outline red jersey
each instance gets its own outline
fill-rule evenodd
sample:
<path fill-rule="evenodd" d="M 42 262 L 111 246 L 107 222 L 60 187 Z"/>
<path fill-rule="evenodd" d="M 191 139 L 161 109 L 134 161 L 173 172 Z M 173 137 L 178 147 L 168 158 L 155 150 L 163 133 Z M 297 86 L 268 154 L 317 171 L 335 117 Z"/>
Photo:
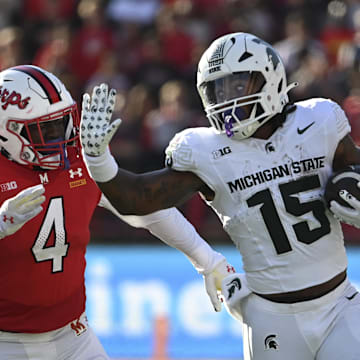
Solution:
<path fill-rule="evenodd" d="M 25 188 L 42 183 L 45 188 L 46 199 L 42 206 L 44 210 L 15 233 L 0 240 L 0 330 L 18 332 L 27 332 L 34 333 L 50 331 L 61 327 L 80 316 L 85 309 L 85 295 L 84 274 L 86 262 L 85 253 L 90 237 L 89 226 L 92 216 L 101 196 L 101 192 L 94 181 L 90 177 L 82 158 L 73 156 L 70 167 L 65 170 L 32 170 L 9 160 L 0 155 L 0 204 L 12 197 Z"/>

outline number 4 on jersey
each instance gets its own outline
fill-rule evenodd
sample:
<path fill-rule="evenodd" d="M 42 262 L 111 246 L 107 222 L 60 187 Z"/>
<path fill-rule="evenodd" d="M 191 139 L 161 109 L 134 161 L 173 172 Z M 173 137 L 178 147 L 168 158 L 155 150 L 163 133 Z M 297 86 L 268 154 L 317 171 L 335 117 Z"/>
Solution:
<path fill-rule="evenodd" d="M 48 261 L 52 261 L 52 273 L 63 271 L 63 259 L 67 254 L 69 244 L 66 243 L 66 233 L 64 225 L 63 197 L 60 197 L 50 199 L 46 214 L 37 237 L 32 248 L 32 252 L 36 261 L 37 262 Z M 54 244 L 51 246 L 46 246 L 52 232 L 54 232 Z"/>

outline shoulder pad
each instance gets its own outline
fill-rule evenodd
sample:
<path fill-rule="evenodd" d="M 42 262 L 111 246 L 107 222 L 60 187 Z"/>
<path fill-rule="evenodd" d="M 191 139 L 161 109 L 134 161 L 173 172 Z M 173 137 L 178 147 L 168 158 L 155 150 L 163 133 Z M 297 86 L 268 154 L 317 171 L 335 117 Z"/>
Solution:
<path fill-rule="evenodd" d="M 176 134 L 169 144 L 165 151 L 166 156 L 165 165 L 172 168 L 176 170 L 184 171 L 191 170 L 196 168 L 196 162 L 194 156 L 194 150 L 196 149 L 197 137 L 195 132 L 191 129 L 188 129 Z"/>

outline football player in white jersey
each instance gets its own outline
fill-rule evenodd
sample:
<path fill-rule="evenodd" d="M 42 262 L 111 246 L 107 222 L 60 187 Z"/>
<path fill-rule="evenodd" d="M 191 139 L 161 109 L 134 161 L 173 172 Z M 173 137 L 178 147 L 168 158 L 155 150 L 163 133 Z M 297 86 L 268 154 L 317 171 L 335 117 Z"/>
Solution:
<path fill-rule="evenodd" d="M 350 126 L 342 109 L 330 99 L 315 98 L 295 103 L 289 101 L 288 93 L 296 84 L 288 85 L 282 60 L 270 45 L 252 34 L 232 33 L 216 39 L 201 57 L 198 68 L 197 87 L 211 126 L 187 129 L 177 134 L 166 149 L 166 168 L 143 174 L 135 174 L 119 168 L 107 145 L 120 123 L 120 119 L 110 122 L 111 112 L 104 112 L 102 104 L 109 105 L 112 94 L 104 84 L 94 88 L 92 96 L 84 95 L 82 114 L 81 139 L 88 168 L 101 189 L 121 213 L 144 214 L 160 209 L 179 205 L 198 192 L 217 214 L 225 230 L 241 253 L 250 294 L 232 304 L 231 312 L 243 317 L 244 359 L 267 360 L 275 359 L 316 360 L 360 359 L 360 296 L 347 277 L 347 259 L 340 222 L 333 214 L 356 226 L 360 226 L 360 202 L 345 193 L 343 198 L 356 209 L 351 210 L 333 202 L 330 211 L 323 202 L 323 192 L 328 179 L 333 172 L 353 164 L 360 164 L 360 150 L 350 137 Z M 233 282 L 233 286 L 224 289 L 224 296 L 231 296 L 239 283 Z"/>

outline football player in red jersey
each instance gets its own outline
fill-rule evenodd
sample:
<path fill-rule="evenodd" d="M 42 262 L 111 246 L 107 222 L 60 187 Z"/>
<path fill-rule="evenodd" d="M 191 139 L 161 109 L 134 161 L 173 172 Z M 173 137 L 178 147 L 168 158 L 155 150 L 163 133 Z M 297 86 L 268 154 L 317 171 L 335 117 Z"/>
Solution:
<path fill-rule="evenodd" d="M 85 290 L 84 277 L 86 248 L 90 238 L 89 225 L 96 206 L 106 207 L 132 226 L 145 228 L 168 244 L 184 252 L 199 272 L 204 276 L 206 289 L 216 310 L 220 310 L 221 305 L 217 296 L 218 285 L 223 277 L 234 271 L 222 255 L 212 250 L 178 211 L 172 208 L 141 217 L 120 215 L 103 195 L 88 173 L 81 154 L 78 135 L 79 119 L 76 104 L 62 82 L 52 74 L 34 66 L 23 65 L 7 69 L 0 73 L 0 286 L 0 354 L 1 359 L 34 360 L 51 360 L 66 359 L 70 360 L 109 359 L 100 343 L 87 323 L 85 312 Z M 111 113 L 112 107 L 105 110 Z"/>

